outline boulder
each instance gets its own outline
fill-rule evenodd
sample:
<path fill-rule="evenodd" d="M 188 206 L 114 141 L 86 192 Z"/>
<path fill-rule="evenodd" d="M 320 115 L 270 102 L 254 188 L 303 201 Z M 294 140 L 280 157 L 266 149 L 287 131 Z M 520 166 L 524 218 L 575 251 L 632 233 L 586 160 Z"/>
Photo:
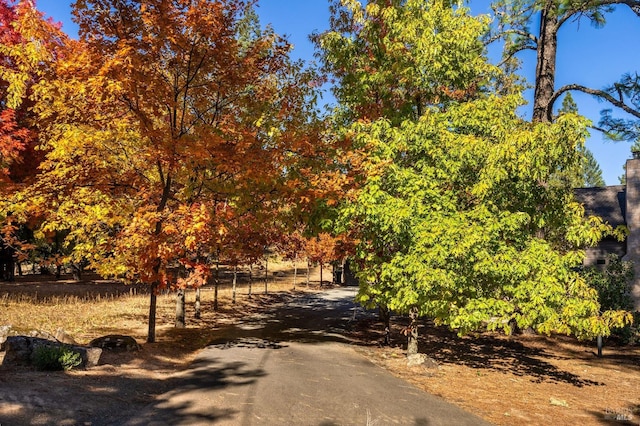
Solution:
<path fill-rule="evenodd" d="M 21 365 L 25 366 L 32 365 L 33 358 L 35 350 L 40 347 L 66 347 L 75 352 L 80 354 L 82 361 L 78 368 L 88 368 L 96 366 L 99 362 L 102 350 L 98 348 L 64 344 L 53 339 L 47 339 L 39 337 L 25 336 L 8 336 L 4 346 L 6 351 L 2 365 L 5 366 L 16 366 Z"/>
<path fill-rule="evenodd" d="M 118 351 L 138 351 L 141 347 L 133 337 L 124 335 L 108 335 L 101 337 L 92 340 L 89 344 L 89 346 L 98 348 L 111 350 Z"/>
<path fill-rule="evenodd" d="M 54 335 L 46 331 L 38 330 L 31 330 L 33 331 L 29 332 L 29 336 L 32 337 L 47 340 L 55 341 L 57 340 Z"/>
<path fill-rule="evenodd" d="M 418 366 L 422 366 L 426 368 L 432 369 L 438 369 L 439 367 L 436 361 L 429 357 L 424 354 L 419 353 L 417 354 L 409 355 L 407 358 L 407 366 L 409 367 Z"/>
<path fill-rule="evenodd" d="M 4 351 L 4 348 L 5 342 L 11 331 L 12 327 L 11 325 L 2 325 L 4 326 L 0 326 L 0 351 Z"/>
<path fill-rule="evenodd" d="M 74 338 L 70 335 L 63 329 L 62 328 L 58 328 L 54 336 L 56 340 L 62 343 L 68 344 L 71 345 L 78 345 Z"/>

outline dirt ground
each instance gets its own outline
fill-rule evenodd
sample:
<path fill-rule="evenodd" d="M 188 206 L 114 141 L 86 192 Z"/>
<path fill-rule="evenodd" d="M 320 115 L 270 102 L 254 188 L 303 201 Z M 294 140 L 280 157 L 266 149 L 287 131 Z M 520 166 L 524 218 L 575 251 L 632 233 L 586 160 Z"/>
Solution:
<path fill-rule="evenodd" d="M 603 359 L 596 357 L 592 342 L 581 343 L 571 338 L 528 335 L 509 337 L 487 333 L 461 338 L 442 327 L 435 327 L 426 320 L 421 328 L 420 350 L 435 360 L 440 368 L 407 367 L 402 346 L 404 339 L 400 332 L 404 319 L 394 318 L 392 346 L 383 348 L 379 323 L 364 315 L 348 330 L 359 351 L 374 362 L 419 387 L 499 425 L 584 425 L 623 424 L 640 425 L 640 346 L 605 346 Z M 317 291 L 318 280 L 308 290 L 299 277 L 296 291 L 292 291 L 291 271 L 275 271 L 269 294 L 263 294 L 261 284 L 255 283 L 253 298 L 249 299 L 244 289 L 240 291 L 238 304 L 229 304 L 228 291 L 218 312 L 213 312 L 209 289 L 204 292 L 201 320 L 191 320 L 187 329 L 173 329 L 173 295 L 159 297 L 157 343 L 143 345 L 139 352 L 104 353 L 99 367 L 69 372 L 41 372 L 28 368 L 0 369 L 0 424 L 51 424 L 51 419 L 66 418 L 61 424 L 75 424 L 79 417 L 99 418 L 102 412 L 133 412 L 171 388 L 170 375 L 184 368 L 200 349 L 207 345 L 219 330 L 247 316 L 262 315 L 304 291 Z M 90 277 L 83 282 L 19 279 L 17 283 L 0 283 L 0 324 L 29 322 L 10 309 L 14 300 L 31 300 L 32 318 L 35 323 L 39 309 L 72 310 L 79 306 L 76 317 L 98 303 L 100 310 L 130 304 L 128 310 L 104 321 L 112 324 L 83 322 L 72 330 L 72 335 L 82 344 L 99 335 L 117 332 L 130 335 L 143 344 L 146 334 L 146 298 L 134 294 L 145 291 Z M 74 408 L 58 406 L 56 394 L 73 395 Z M 77 302 L 52 306 L 52 300 L 76 298 Z M 13 317 L 2 317 L 4 307 Z M 29 423 L 23 421 L 26 412 L 30 413 Z M 325 280 L 330 279 L 330 271 L 325 270 Z M 315 270 L 312 279 L 319 280 Z"/>

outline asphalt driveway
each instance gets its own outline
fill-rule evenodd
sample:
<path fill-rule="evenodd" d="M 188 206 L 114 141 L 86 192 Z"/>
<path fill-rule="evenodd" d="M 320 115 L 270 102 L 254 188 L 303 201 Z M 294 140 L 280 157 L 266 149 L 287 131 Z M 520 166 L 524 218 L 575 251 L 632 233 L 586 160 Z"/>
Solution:
<path fill-rule="evenodd" d="M 200 354 L 190 368 L 172 379 L 177 385 L 124 424 L 131 425 L 379 425 L 487 425 L 483 420 L 414 387 L 373 364 L 356 352 L 342 333 L 354 316 L 367 315 L 352 304 L 354 293 L 353 288 L 341 288 L 302 297 L 261 317 L 251 319 L 220 331 L 220 336 Z"/>

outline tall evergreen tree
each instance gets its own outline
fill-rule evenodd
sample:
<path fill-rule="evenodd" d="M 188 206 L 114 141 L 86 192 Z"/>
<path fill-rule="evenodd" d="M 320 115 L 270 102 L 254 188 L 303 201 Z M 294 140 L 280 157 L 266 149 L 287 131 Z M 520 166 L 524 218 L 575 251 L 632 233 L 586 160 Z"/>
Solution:
<path fill-rule="evenodd" d="M 548 122 L 553 120 L 554 104 L 565 93 L 571 91 L 580 91 L 594 96 L 631 115 L 631 120 L 616 118 L 612 116 L 610 109 L 604 110 L 599 125 L 611 138 L 633 140 L 638 136 L 638 120 L 640 120 L 640 76 L 636 73 L 624 75 L 618 82 L 602 89 L 592 88 L 577 84 L 569 84 L 556 89 L 555 82 L 559 31 L 564 25 L 586 18 L 593 26 L 600 27 L 606 23 L 605 15 L 614 11 L 615 6 L 629 7 L 635 14 L 640 16 L 640 0 L 590 0 L 586 1 L 566 0 L 496 0 L 492 6 L 498 19 L 494 34 L 489 40 L 504 39 L 504 63 L 513 70 L 516 53 L 526 50 L 535 50 L 537 54 L 535 74 L 535 88 L 532 120 L 536 122 Z"/>
<path fill-rule="evenodd" d="M 575 188 L 582 187 L 601 187 L 606 185 L 602 176 L 602 171 L 592 152 L 584 145 L 581 144 L 576 147 L 581 158 L 581 166 L 576 176 L 569 177 L 571 186 Z M 563 99 L 562 106 L 559 112 L 561 114 L 578 114 L 578 107 L 570 93 L 567 93 Z"/>
<path fill-rule="evenodd" d="M 582 168 L 581 175 L 583 187 L 602 187 L 606 185 L 602 176 L 602 171 L 597 161 L 590 150 L 585 147 L 583 147 L 579 150 L 583 158 L 582 161 Z"/>

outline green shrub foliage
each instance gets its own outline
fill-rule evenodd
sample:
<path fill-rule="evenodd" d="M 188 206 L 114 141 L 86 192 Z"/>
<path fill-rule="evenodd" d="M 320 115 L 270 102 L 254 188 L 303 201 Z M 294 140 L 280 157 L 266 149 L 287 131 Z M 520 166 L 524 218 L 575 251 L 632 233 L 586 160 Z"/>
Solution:
<path fill-rule="evenodd" d="M 606 268 L 592 267 L 588 268 L 583 271 L 583 275 L 588 284 L 593 288 L 597 290 L 601 309 L 602 311 L 611 310 L 619 310 L 634 311 L 633 299 L 631 293 L 631 283 L 634 277 L 633 266 L 631 262 L 621 260 L 618 256 L 613 254 L 608 256 Z M 618 336 L 626 343 L 631 343 L 637 339 L 639 332 L 637 324 L 637 314 L 633 325 L 629 323 L 624 327 L 613 332 Z"/>
<path fill-rule="evenodd" d="M 480 40 L 489 22 L 484 18 L 475 18 L 465 9 L 444 1 L 407 0 L 402 2 L 341 0 L 331 29 L 317 39 L 327 70 L 337 77 L 337 135 L 353 148 L 348 164 L 355 183 L 340 207 L 339 228 L 351 233 L 355 246 L 355 261 L 360 282 L 359 301 L 370 307 L 381 305 L 400 314 L 416 313 L 463 333 L 485 329 L 510 331 L 513 323 L 522 328 L 533 327 L 538 333 L 567 333 L 583 338 L 606 335 L 631 321 L 631 313 L 619 309 L 602 310 L 597 293 L 576 270 L 584 258 L 583 247 L 593 246 L 606 235 L 620 236 L 598 217 L 586 217 L 583 207 L 575 200 L 569 178 L 581 172 L 581 148 L 587 135 L 587 120 L 573 113 L 562 114 L 552 123 L 533 123 L 523 120 L 518 110 L 525 102 L 517 87 L 502 91 L 495 82 L 502 80 L 500 71 L 488 63 Z"/>
<path fill-rule="evenodd" d="M 82 361 L 80 354 L 67 347 L 41 346 L 35 349 L 33 363 L 38 369 L 46 371 L 68 371 L 80 365 Z"/>

